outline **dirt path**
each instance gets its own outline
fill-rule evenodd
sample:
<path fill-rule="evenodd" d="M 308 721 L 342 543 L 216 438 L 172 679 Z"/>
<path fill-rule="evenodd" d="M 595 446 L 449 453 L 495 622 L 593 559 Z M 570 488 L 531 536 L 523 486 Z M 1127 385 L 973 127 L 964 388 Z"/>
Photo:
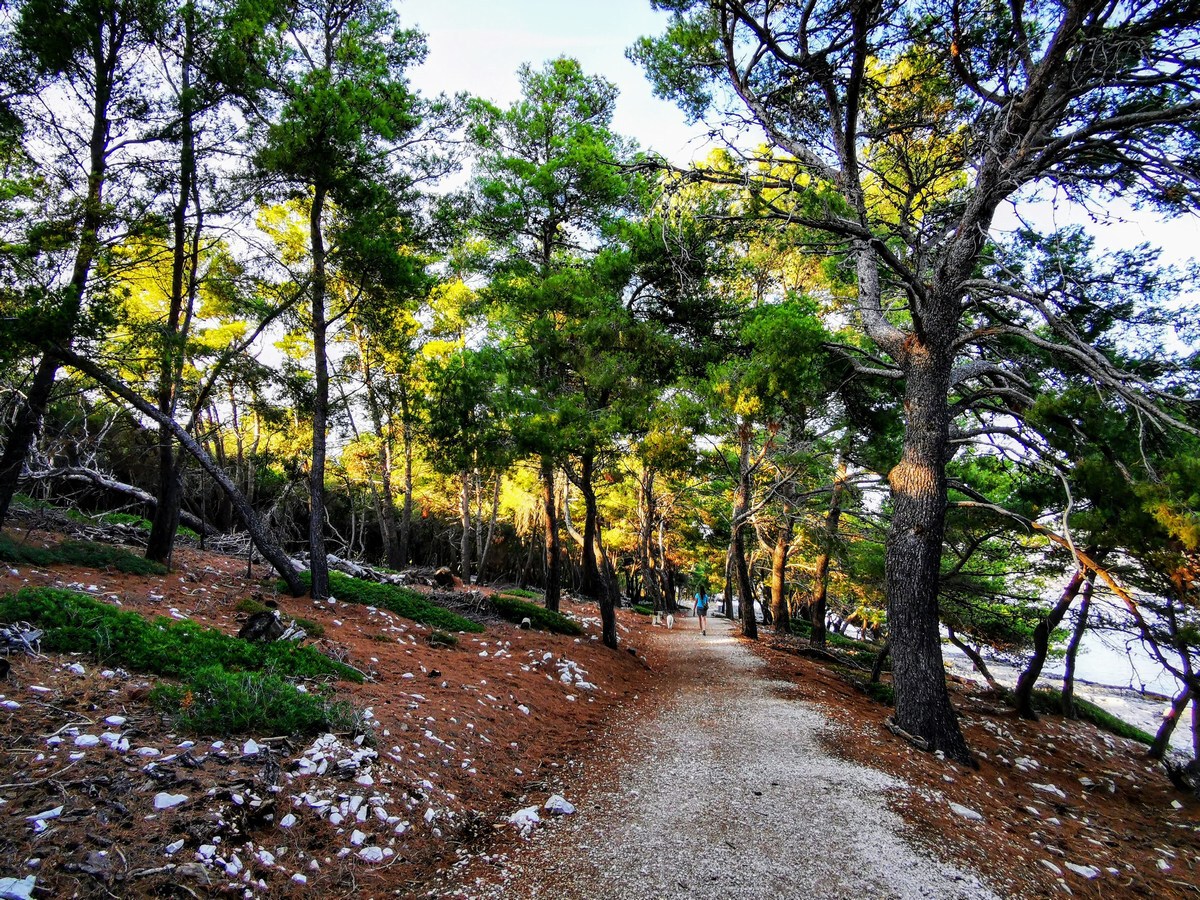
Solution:
<path fill-rule="evenodd" d="M 712 618 L 707 638 L 696 633 L 695 620 L 685 618 L 673 632 L 662 631 L 659 638 L 676 674 L 655 713 L 640 720 L 635 741 L 607 749 L 620 758 L 608 790 L 590 790 L 578 813 L 539 829 L 526 845 L 509 854 L 491 888 L 477 882 L 466 894 L 529 898 L 740 898 L 983 898 L 992 896 L 975 878 L 931 859 L 904 841 L 900 820 L 885 808 L 883 792 L 896 783 L 885 775 L 828 755 L 818 738 L 834 727 L 815 707 L 780 697 L 780 685 L 762 677 L 762 662 L 736 640 L 730 622 Z"/>

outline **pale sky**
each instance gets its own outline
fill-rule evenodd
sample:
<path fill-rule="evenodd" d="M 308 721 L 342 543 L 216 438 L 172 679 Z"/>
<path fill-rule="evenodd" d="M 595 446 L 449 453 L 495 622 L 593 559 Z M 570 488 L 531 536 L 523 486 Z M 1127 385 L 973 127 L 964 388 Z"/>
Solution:
<path fill-rule="evenodd" d="M 465 91 L 507 106 L 520 96 L 516 70 L 525 61 L 537 67 L 546 61 L 565 54 L 577 58 L 587 74 L 601 74 L 621 88 L 613 129 L 681 164 L 690 161 L 704 142 L 704 127 L 688 126 L 675 104 L 655 98 L 640 69 L 625 58 L 624 52 L 638 37 L 663 31 L 668 17 L 654 12 L 647 0 L 402 0 L 397 4 L 403 24 L 417 26 L 426 34 L 430 52 L 426 63 L 411 73 L 412 84 L 427 95 Z"/>
<path fill-rule="evenodd" d="M 623 53 L 639 36 L 662 33 L 669 17 L 651 10 L 649 0 L 399 0 L 397 6 L 404 24 L 417 26 L 426 33 L 430 51 L 427 63 L 411 72 L 412 84 L 427 95 L 467 91 L 506 106 L 520 96 L 516 70 L 523 61 L 538 65 L 561 54 L 578 58 L 587 74 L 603 74 L 620 88 L 614 130 L 682 165 L 707 153 L 706 129 L 702 125 L 688 126 L 675 104 L 655 98 L 640 68 L 627 60 Z M 1104 249 L 1126 248 L 1145 241 L 1163 248 L 1166 261 L 1181 262 L 1195 256 L 1200 245 L 1200 220 L 1190 216 L 1166 222 L 1117 204 L 1110 211 L 1123 221 L 1097 223 L 1084 211 L 1065 202 L 1057 204 L 1043 203 L 1022 212 L 1039 227 L 1083 224 Z M 995 222 L 998 232 L 1016 227 L 1016 218 L 1003 209 Z"/>

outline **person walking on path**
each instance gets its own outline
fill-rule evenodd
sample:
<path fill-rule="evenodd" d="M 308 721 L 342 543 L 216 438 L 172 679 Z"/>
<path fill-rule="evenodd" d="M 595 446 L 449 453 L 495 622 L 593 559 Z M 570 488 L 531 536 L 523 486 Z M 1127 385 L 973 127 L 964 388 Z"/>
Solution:
<path fill-rule="evenodd" d="M 708 600 L 707 585 L 701 585 L 695 596 L 695 605 L 694 609 L 702 635 L 706 635 L 706 623 Z"/>

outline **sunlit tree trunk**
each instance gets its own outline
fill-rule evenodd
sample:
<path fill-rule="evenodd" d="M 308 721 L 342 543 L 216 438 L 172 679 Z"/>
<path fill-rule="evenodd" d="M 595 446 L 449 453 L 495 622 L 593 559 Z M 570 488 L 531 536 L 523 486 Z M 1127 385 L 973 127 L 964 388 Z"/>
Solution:
<path fill-rule="evenodd" d="M 561 569 L 560 546 L 556 500 L 554 464 L 550 457 L 543 457 L 541 462 L 542 498 L 545 562 L 545 605 L 547 609 L 558 611 L 560 605 L 561 589 Z"/>
<path fill-rule="evenodd" d="M 846 485 L 847 467 L 845 461 L 840 460 L 838 467 L 822 537 L 821 553 L 818 557 L 814 577 L 814 590 L 810 610 L 810 621 L 811 625 L 810 642 L 811 646 L 824 647 L 826 638 L 827 597 L 830 563 L 833 551 L 837 540 L 843 497 Z"/>

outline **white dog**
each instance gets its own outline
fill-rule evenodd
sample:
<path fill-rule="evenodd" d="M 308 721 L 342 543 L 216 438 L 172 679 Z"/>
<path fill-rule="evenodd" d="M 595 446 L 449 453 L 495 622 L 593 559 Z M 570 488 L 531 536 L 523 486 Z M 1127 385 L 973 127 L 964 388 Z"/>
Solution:
<path fill-rule="evenodd" d="M 673 614 L 667 614 L 666 619 L 666 625 L 668 629 L 673 629 L 675 618 Z"/>

